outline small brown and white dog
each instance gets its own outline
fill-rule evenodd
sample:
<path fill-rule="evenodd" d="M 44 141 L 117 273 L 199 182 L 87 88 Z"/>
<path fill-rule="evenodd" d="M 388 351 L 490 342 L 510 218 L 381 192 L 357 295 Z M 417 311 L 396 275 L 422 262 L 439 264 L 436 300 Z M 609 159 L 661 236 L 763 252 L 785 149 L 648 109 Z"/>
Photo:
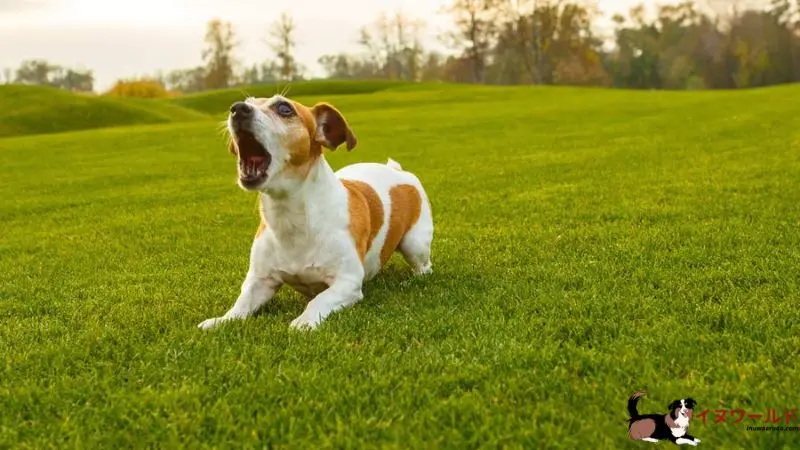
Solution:
<path fill-rule="evenodd" d="M 280 95 L 268 98 L 250 98 L 232 105 L 226 126 L 232 138 L 229 150 L 238 158 L 238 184 L 244 191 L 258 191 L 261 221 L 250 251 L 249 269 L 234 305 L 222 316 L 203 321 L 198 327 L 208 329 L 230 319 L 244 319 L 261 307 L 285 284 L 311 299 L 304 312 L 290 323 L 293 328 L 314 328 L 333 312 L 355 304 L 363 298 L 362 285 L 376 275 L 397 249 L 417 275 L 432 272 L 430 257 L 433 229 L 432 211 L 427 195 L 418 178 L 391 159 L 385 164 L 357 163 L 334 172 L 324 157 L 323 148 L 334 150 L 344 143 L 349 152 L 356 146 L 357 139 L 342 114 L 330 104 L 321 103 L 308 107 Z"/>

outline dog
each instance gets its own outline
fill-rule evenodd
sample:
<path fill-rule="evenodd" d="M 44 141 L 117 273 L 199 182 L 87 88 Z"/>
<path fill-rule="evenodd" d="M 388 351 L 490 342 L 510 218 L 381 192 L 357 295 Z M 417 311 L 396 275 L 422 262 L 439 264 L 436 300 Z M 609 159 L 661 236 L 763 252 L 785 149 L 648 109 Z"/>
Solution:
<path fill-rule="evenodd" d="M 399 251 L 417 276 L 432 273 L 431 247 L 434 231 L 431 204 L 419 178 L 390 158 L 386 164 L 365 162 L 348 165 L 335 173 L 325 158 L 323 148 L 334 151 L 344 144 L 349 152 L 357 146 L 357 139 L 344 116 L 333 105 L 323 102 L 309 107 L 281 95 L 267 98 L 247 98 L 232 105 L 225 125 L 231 140 L 228 149 L 237 159 L 238 186 L 244 191 L 257 192 L 261 220 L 250 249 L 249 268 L 236 301 L 224 315 L 203 321 L 197 327 L 209 329 L 229 320 L 248 318 L 276 294 L 283 285 L 287 285 L 310 299 L 302 313 L 290 323 L 293 328 L 315 328 L 334 312 L 353 305 L 363 299 L 362 286 L 379 272 L 395 252 Z"/>
<path fill-rule="evenodd" d="M 661 440 L 668 440 L 678 445 L 688 444 L 696 447 L 701 441 L 687 433 L 693 414 L 693 410 L 697 403 L 691 398 L 676 400 L 669 404 L 668 408 L 669 414 L 655 414 L 639 415 L 637 408 L 638 399 L 646 393 L 636 392 L 628 399 L 629 425 L 629 435 L 632 440 L 640 440 L 648 442 L 657 442 Z"/>

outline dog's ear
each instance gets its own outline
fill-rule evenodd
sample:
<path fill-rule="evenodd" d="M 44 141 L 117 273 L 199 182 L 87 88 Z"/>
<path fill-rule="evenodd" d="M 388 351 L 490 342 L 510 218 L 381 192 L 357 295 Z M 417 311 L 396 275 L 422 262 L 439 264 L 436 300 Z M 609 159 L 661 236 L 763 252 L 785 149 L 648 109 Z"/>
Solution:
<path fill-rule="evenodd" d="M 344 117 L 338 110 L 328 103 L 318 103 L 312 109 L 312 113 L 315 117 L 316 125 L 314 140 L 325 147 L 331 150 L 336 150 L 341 144 L 346 143 L 346 147 L 348 151 L 352 150 L 357 144 L 357 140 Z"/>
<path fill-rule="evenodd" d="M 669 404 L 667 408 L 671 417 L 676 420 L 677 416 L 675 410 L 680 408 L 681 406 L 680 400 L 675 400 Z"/>

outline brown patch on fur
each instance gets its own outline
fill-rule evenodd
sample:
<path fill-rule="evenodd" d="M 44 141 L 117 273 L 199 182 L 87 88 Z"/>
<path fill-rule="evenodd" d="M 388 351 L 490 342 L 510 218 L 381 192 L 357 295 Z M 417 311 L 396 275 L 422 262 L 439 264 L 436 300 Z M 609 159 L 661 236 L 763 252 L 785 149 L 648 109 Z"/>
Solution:
<path fill-rule="evenodd" d="M 406 184 L 394 186 L 390 189 L 391 209 L 387 234 L 381 253 L 381 265 L 385 264 L 396 250 L 400 242 L 408 231 L 417 221 L 421 212 L 422 199 L 416 187 Z"/>
<path fill-rule="evenodd" d="M 310 157 L 315 158 L 322 154 L 321 144 L 314 139 L 316 132 L 316 120 L 311 110 L 305 106 L 295 101 L 291 101 L 297 113 L 297 116 L 304 126 L 309 136 L 308 149 L 309 149 L 308 153 Z"/>
<path fill-rule="evenodd" d="M 287 169 L 296 174 L 298 177 L 305 178 L 316 160 L 322 154 L 318 144 L 314 142 L 312 138 L 314 134 L 315 124 L 314 118 L 306 107 L 294 101 L 290 101 L 294 107 L 297 115 L 291 118 L 281 118 L 286 124 L 288 128 L 287 134 L 282 137 L 282 145 L 289 150 L 290 156 Z M 268 109 L 267 114 L 276 114 Z"/>
<path fill-rule="evenodd" d="M 666 425 L 670 428 L 676 428 L 677 426 L 674 419 L 673 419 L 671 414 L 667 414 L 665 417 L 665 421 Z M 677 411 L 676 416 L 680 413 L 678 412 Z"/>
<path fill-rule="evenodd" d="M 383 205 L 380 198 L 373 188 L 365 182 L 353 180 L 341 180 L 348 192 L 348 200 L 350 219 L 350 232 L 354 240 L 360 258 L 363 263 L 366 254 L 383 223 Z"/>
<path fill-rule="evenodd" d="M 289 99 L 297 114 L 290 119 L 283 119 L 289 127 L 289 131 L 283 139 L 283 145 L 290 150 L 289 169 L 300 177 L 305 178 L 316 160 L 322 155 L 322 146 L 335 150 L 340 145 L 346 142 L 349 151 L 358 143 L 342 114 L 332 106 L 326 103 L 320 103 L 311 108 Z M 270 111 L 266 113 L 275 114 Z"/>
<path fill-rule="evenodd" d="M 638 440 L 649 437 L 653 434 L 656 428 L 656 422 L 652 419 L 643 419 L 635 422 L 631 425 L 629 435 L 632 440 Z"/>
<path fill-rule="evenodd" d="M 351 150 L 357 145 L 357 140 L 344 117 L 338 110 L 328 103 L 319 103 L 311 108 L 290 99 L 286 99 L 294 108 L 296 115 L 289 117 L 278 117 L 288 126 L 288 132 L 282 138 L 281 144 L 289 150 L 290 156 L 288 163 L 288 169 L 299 177 L 305 178 L 318 158 L 322 155 L 322 146 L 334 150 L 346 142 L 347 150 Z M 276 115 L 269 105 L 262 101 L 256 107 L 260 108 L 263 113 L 270 115 Z M 229 151 L 234 155 L 239 152 L 236 145 L 232 140 L 229 144 Z"/>

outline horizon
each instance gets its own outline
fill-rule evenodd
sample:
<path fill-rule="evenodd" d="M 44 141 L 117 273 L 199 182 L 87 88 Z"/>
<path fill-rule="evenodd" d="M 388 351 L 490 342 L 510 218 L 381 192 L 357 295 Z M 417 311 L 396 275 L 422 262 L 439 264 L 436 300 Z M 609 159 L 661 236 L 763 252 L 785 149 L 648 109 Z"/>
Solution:
<path fill-rule="evenodd" d="M 341 0 L 335 12 L 312 7 L 319 4 L 318 0 L 280 0 L 261 15 L 252 13 L 262 2 L 230 0 L 225 8 L 219 1 L 203 0 L 140 0 L 134 3 L 93 0 L 0 0 L 0 52 L 5 56 L 0 69 L 9 68 L 15 70 L 23 60 L 41 59 L 67 67 L 93 70 L 96 92 L 102 92 L 110 88 L 118 79 L 151 76 L 157 73 L 202 65 L 201 53 L 207 22 L 216 18 L 232 23 L 239 45 L 234 53 L 243 67 L 270 60 L 271 52 L 265 42 L 268 27 L 283 12 L 289 12 L 296 24 L 296 58 L 306 69 L 304 75 L 310 78 L 324 75 L 317 60 L 321 55 L 360 50 L 357 43 L 359 27 L 372 23 L 380 13 L 390 13 L 399 10 L 415 18 L 423 19 L 427 25 L 422 34 L 422 42 L 425 48 L 448 52 L 436 37 L 449 27 L 450 17 L 436 12 L 450 1 L 434 0 L 386 0 L 379 3 L 366 0 Z M 627 14 L 631 7 L 643 3 L 651 12 L 656 5 L 672 3 L 676 1 L 598 0 L 597 5 L 603 15 L 598 24 L 600 29 L 610 26 L 610 17 L 617 13 Z M 21 45 L 18 36 L 25 36 Z"/>

